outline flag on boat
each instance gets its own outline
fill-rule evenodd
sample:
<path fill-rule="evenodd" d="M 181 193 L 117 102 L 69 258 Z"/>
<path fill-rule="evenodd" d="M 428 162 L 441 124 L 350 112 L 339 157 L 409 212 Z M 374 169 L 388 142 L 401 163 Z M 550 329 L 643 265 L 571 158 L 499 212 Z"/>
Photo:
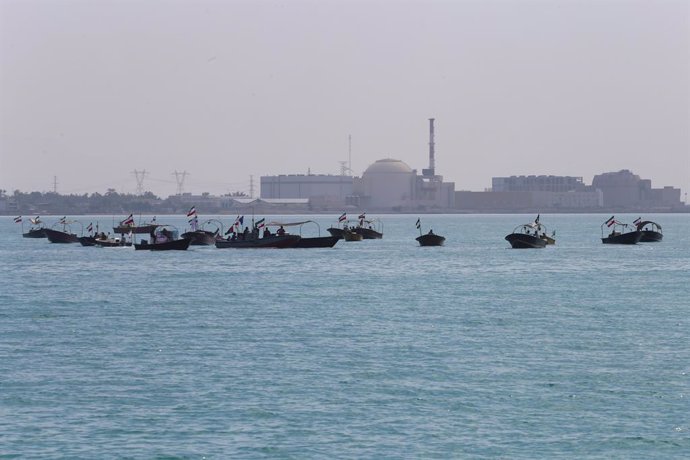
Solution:
<path fill-rule="evenodd" d="M 244 216 L 238 216 L 235 221 L 234 226 L 239 227 L 241 227 L 243 224 Z"/>
<path fill-rule="evenodd" d="M 639 217 L 634 221 L 633 222 L 634 225 L 638 225 L 642 220 L 641 217 Z"/>
<path fill-rule="evenodd" d="M 134 224 L 134 221 L 133 214 L 130 214 L 127 218 L 120 222 L 120 225 L 124 225 L 125 226 Z"/>
<path fill-rule="evenodd" d="M 338 219 L 339 222 L 342 222 L 346 220 L 347 219 L 346 214 L 346 212 L 342 213 L 340 217 Z"/>
<path fill-rule="evenodd" d="M 256 228 L 260 228 L 264 227 L 265 223 L 265 218 L 263 218 L 256 222 L 255 226 Z"/>
<path fill-rule="evenodd" d="M 614 224 L 615 224 L 615 220 L 614 217 L 616 216 L 612 216 L 604 223 L 609 227 Z"/>
<path fill-rule="evenodd" d="M 416 228 L 419 229 L 421 228 L 421 223 L 419 217 L 416 222 Z"/>
<path fill-rule="evenodd" d="M 540 216 L 540 215 L 539 213 L 535 220 L 535 224 L 539 224 Z"/>
<path fill-rule="evenodd" d="M 64 216 L 57 222 L 60 224 L 65 225 L 67 223 L 66 218 L 66 216 Z"/>
<path fill-rule="evenodd" d="M 22 221 L 22 216 L 18 216 L 14 218 L 14 222 L 17 223 L 21 223 Z"/>
<path fill-rule="evenodd" d="M 87 232 L 92 232 L 93 228 L 93 226 L 91 222 L 87 227 L 87 229 L 86 227 Z"/>
<path fill-rule="evenodd" d="M 36 216 L 35 218 L 31 219 L 30 220 L 31 224 L 36 225 L 41 224 L 39 223 L 43 223 L 42 222 L 39 217 L 41 216 Z"/>
<path fill-rule="evenodd" d="M 190 217 L 196 215 L 196 210 L 194 205 L 188 212 L 187 215 L 187 217 Z"/>
<path fill-rule="evenodd" d="M 366 217 L 364 212 L 358 216 L 358 219 L 362 220 L 366 218 L 364 217 Z"/>
<path fill-rule="evenodd" d="M 153 216 L 153 217 L 150 222 L 152 223 L 156 223 L 156 216 Z"/>

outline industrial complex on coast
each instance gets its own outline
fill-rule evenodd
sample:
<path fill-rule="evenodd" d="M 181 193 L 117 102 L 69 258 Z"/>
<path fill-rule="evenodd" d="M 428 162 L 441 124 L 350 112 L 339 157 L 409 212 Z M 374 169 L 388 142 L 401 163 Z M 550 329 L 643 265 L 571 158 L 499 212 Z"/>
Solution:
<path fill-rule="evenodd" d="M 196 194 L 183 192 L 182 186 L 186 173 L 174 173 L 178 182 L 178 193 L 164 200 L 143 192 L 143 171 L 135 171 L 139 189 L 136 196 L 124 196 L 129 203 L 122 211 L 132 209 L 159 214 L 174 213 L 191 206 L 197 206 L 206 213 L 233 213 L 250 208 L 256 212 L 271 214 L 359 211 L 386 213 L 456 213 L 613 212 L 690 212 L 690 208 L 681 199 L 681 189 L 669 186 L 654 189 L 650 179 L 644 179 L 627 169 L 599 174 L 594 177 L 591 184 L 586 184 L 582 177 L 543 175 L 493 177 L 490 186 L 483 191 L 456 190 L 455 182 L 446 182 L 435 166 L 434 118 L 429 120 L 428 165 L 420 172 L 399 159 L 385 158 L 372 162 L 359 177 L 352 174 L 351 167 L 343 165 L 340 174 L 286 174 L 261 176 L 259 197 L 254 196 L 252 184 L 249 195 L 239 192 L 215 197 L 208 193 Z M 52 195 L 20 198 L 0 193 L 0 214 L 24 213 L 107 212 L 102 203 L 114 189 L 104 195 L 92 194 L 93 199 L 69 206 L 59 204 L 56 190 Z"/>
<path fill-rule="evenodd" d="M 445 182 L 435 169 L 434 119 L 429 119 L 428 167 L 419 172 L 398 159 L 386 158 L 375 161 L 359 177 L 350 175 L 291 174 L 261 177 L 260 199 L 266 205 L 300 206 L 313 210 L 336 210 L 350 207 L 381 212 L 535 212 L 592 212 L 614 210 L 618 211 L 679 212 L 688 210 L 681 200 L 681 190 L 673 187 L 653 188 L 650 180 L 642 179 L 628 170 L 603 173 L 595 176 L 591 185 L 585 184 L 582 177 L 541 175 L 494 177 L 490 188 L 481 192 L 456 190 L 454 182 Z"/>

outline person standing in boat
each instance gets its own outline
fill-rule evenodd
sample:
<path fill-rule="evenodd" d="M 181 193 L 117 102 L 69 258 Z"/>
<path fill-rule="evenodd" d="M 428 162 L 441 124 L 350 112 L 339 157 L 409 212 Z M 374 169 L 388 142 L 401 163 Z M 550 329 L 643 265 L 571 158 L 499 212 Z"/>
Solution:
<path fill-rule="evenodd" d="M 280 227 L 277 231 L 277 235 L 280 236 L 284 236 L 285 234 L 286 233 L 284 228 L 282 227 L 284 226 L 280 226 Z"/>
<path fill-rule="evenodd" d="M 268 227 L 265 227 L 264 230 L 263 234 L 263 238 L 266 238 L 271 236 L 271 233 Z"/>

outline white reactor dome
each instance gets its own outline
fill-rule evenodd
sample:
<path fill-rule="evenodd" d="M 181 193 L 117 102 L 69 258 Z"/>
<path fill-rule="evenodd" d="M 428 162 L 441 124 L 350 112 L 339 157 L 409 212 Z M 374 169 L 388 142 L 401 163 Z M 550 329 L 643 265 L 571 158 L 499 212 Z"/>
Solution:
<path fill-rule="evenodd" d="M 364 195 L 369 197 L 370 205 L 375 208 L 390 208 L 398 206 L 402 206 L 409 202 L 414 197 L 414 183 L 415 173 L 407 164 L 402 161 L 388 158 L 379 160 L 369 166 L 364 172 L 362 176 L 362 182 Z"/>
<path fill-rule="evenodd" d="M 364 175 L 373 173 L 377 174 L 384 173 L 396 173 L 411 174 L 413 171 L 407 164 L 400 160 L 392 159 L 388 158 L 379 160 L 372 164 L 365 170 Z"/>

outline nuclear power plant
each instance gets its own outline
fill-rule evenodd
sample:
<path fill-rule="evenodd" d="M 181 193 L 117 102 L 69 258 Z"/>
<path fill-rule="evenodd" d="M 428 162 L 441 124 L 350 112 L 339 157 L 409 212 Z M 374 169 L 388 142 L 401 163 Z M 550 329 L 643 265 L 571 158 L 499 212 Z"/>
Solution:
<path fill-rule="evenodd" d="M 651 180 L 641 178 L 628 170 L 605 173 L 595 176 L 592 185 L 585 184 L 582 177 L 533 175 L 527 176 L 494 177 L 490 188 L 480 192 L 468 191 L 455 191 L 455 182 L 443 182 L 443 176 L 436 174 L 435 161 L 434 121 L 433 117 L 429 121 L 428 167 L 422 169 L 421 174 L 401 160 L 392 158 L 379 159 L 366 168 L 360 177 L 345 174 L 350 168 L 343 168 L 342 175 L 282 175 L 261 177 L 261 200 L 272 204 L 302 201 L 301 205 L 311 211 L 332 211 L 350 207 L 360 210 L 387 212 L 461 212 L 465 213 L 486 212 L 584 212 L 617 211 L 688 212 L 688 208 L 681 200 L 681 190 L 674 187 L 652 188 Z"/>
<path fill-rule="evenodd" d="M 401 160 L 388 158 L 378 160 L 371 164 L 359 177 L 344 175 L 282 175 L 261 177 L 261 199 L 309 199 L 316 208 L 332 208 L 340 206 L 351 206 L 372 211 L 413 211 L 440 212 L 452 210 L 455 205 L 455 183 L 443 181 L 443 176 L 436 174 L 435 161 L 434 118 L 429 120 L 429 160 L 428 168 L 422 169 L 422 175 Z"/>

